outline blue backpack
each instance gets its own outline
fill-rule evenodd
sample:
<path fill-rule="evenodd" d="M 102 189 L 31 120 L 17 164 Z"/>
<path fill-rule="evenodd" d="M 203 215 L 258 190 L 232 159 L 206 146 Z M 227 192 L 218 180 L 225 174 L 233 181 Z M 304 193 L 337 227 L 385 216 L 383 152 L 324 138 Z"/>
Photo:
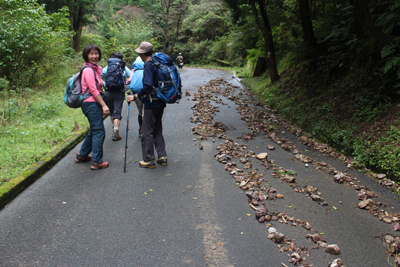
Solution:
<path fill-rule="evenodd" d="M 84 66 L 81 70 L 70 78 L 68 79 L 65 90 L 64 95 L 64 102 L 68 107 L 73 108 L 77 108 L 81 107 L 83 101 L 90 97 L 91 95 L 88 91 L 88 87 L 83 93 L 82 87 L 81 85 L 82 73 L 85 68 L 89 68 L 93 70 L 96 83 L 96 87 L 98 87 L 98 81 L 94 69 L 89 66 Z"/>
<path fill-rule="evenodd" d="M 144 62 L 140 59 L 138 59 L 132 64 L 132 68 L 134 71 L 131 77 L 131 82 L 128 87 L 129 89 L 135 93 L 138 93 L 143 87 L 143 78 Z"/>
<path fill-rule="evenodd" d="M 124 77 L 125 66 L 126 62 L 118 58 L 110 58 L 108 61 L 107 71 L 105 75 L 105 78 L 106 90 L 113 91 L 125 91 L 125 75 Z"/>
<path fill-rule="evenodd" d="M 155 88 L 157 94 L 157 98 L 169 104 L 179 102 L 182 96 L 181 89 L 181 80 L 179 72 L 171 57 L 168 55 L 160 52 L 156 52 L 152 57 L 156 71 L 158 79 L 158 87 Z"/>

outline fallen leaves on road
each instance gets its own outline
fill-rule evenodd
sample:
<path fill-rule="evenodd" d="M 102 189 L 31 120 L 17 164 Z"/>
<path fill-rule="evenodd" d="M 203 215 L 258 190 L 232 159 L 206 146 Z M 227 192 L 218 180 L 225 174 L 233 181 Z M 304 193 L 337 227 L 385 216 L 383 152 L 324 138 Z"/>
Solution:
<path fill-rule="evenodd" d="M 232 94 L 236 87 L 220 79 L 215 79 L 200 88 L 193 98 L 196 103 L 192 108 L 193 112 L 191 122 L 198 124 L 192 128 L 192 133 L 200 136 L 196 141 L 207 140 L 208 137 L 213 137 L 212 142 L 215 142 L 216 138 L 222 139 L 223 143 L 217 147 L 218 152 L 214 157 L 219 162 L 225 164 L 224 168 L 232 175 L 236 183 L 242 191 L 246 191 L 250 207 L 255 210 L 255 218 L 261 223 L 274 221 L 295 226 L 299 225 L 312 233 L 305 236 L 316 244 L 316 248 L 325 248 L 325 252 L 336 255 L 340 254 L 340 249 L 336 244 L 328 245 L 321 235 L 316 234 L 309 223 L 277 211 L 269 211 L 265 205 L 265 200 L 275 200 L 284 198 L 283 194 L 277 193 L 275 189 L 266 187 L 263 183 L 268 181 L 263 177 L 263 173 L 253 167 L 252 158 L 259 159 L 267 169 L 273 167 L 272 177 L 280 179 L 285 182 L 298 193 L 305 193 L 306 197 L 322 206 L 328 205 L 317 188 L 310 185 L 303 187 L 297 184 L 295 174 L 275 165 L 274 161 L 268 159 L 268 152 L 256 153 L 248 149 L 246 144 L 240 144 L 225 136 L 225 131 L 229 128 L 221 122 L 214 122 L 214 114 L 220 109 L 211 105 L 211 101 L 221 105 L 228 105 L 216 95 L 222 95 L 235 103 L 242 119 L 251 131 L 237 138 L 246 142 L 264 134 L 283 149 L 293 153 L 295 159 L 303 163 L 305 167 L 314 165 L 318 169 L 331 175 L 336 183 L 349 185 L 358 191 L 359 202 L 358 207 L 364 209 L 386 223 L 395 223 L 400 218 L 400 214 L 391 213 L 379 208 L 388 206 L 383 203 L 373 200 L 377 195 L 365 186 L 360 185 L 356 178 L 346 173 L 341 172 L 323 162 L 318 162 L 310 157 L 300 153 L 296 146 L 280 135 L 285 133 L 270 123 L 274 123 L 296 135 L 303 144 L 315 150 L 341 160 L 350 168 L 355 164 L 354 160 L 335 152 L 328 145 L 319 143 L 303 130 L 287 121 L 280 118 L 271 110 L 262 103 L 245 98 L 234 96 Z M 293 252 L 289 261 L 294 265 L 311 266 L 305 260 L 301 253 L 309 254 L 306 247 L 299 247 L 283 234 L 276 231 L 269 233 L 268 237 L 280 246 L 279 252 L 289 251 Z M 385 175 L 378 174 L 374 178 L 379 179 L 381 185 L 390 188 L 396 187 Z M 342 266 L 341 259 L 337 259 L 328 265 L 332 267 Z M 267 144 L 267 150 L 274 150 L 275 146 Z M 394 224 L 393 229 L 399 230 L 400 224 Z M 248 90 L 242 90 L 243 94 L 252 95 Z M 199 143 L 200 150 L 204 147 Z M 230 162 L 237 158 L 237 162 Z M 237 164 L 243 164 L 242 168 Z"/>

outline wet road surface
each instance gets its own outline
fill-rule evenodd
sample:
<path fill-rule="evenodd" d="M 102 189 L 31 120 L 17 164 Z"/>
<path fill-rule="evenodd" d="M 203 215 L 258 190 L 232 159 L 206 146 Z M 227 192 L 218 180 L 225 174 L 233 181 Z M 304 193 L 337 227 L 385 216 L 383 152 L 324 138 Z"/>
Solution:
<path fill-rule="evenodd" d="M 310 223 L 313 229 L 324 236 L 329 244 L 338 244 L 342 253 L 337 256 L 325 253 L 323 249 L 310 250 L 316 244 L 308 242 L 304 235 L 311 232 L 299 226 L 295 227 L 278 221 L 260 223 L 254 219 L 254 211 L 248 204 L 248 199 L 222 164 L 214 159 L 219 144 L 224 143 L 223 139 L 201 141 L 204 150 L 199 150 L 197 136 L 192 134 L 191 128 L 197 124 L 189 122 L 192 115 L 193 97 L 199 87 L 204 85 L 210 80 L 221 77 L 228 82 L 236 84 L 228 71 L 183 68 L 181 72 L 184 97 L 179 104 L 168 105 L 164 113 L 163 125 L 168 157 L 168 166 L 157 166 L 156 170 L 139 168 L 138 162 L 141 158 L 140 140 L 138 136 L 137 109 L 135 105 L 130 106 L 130 130 L 128 135 L 127 172 L 123 172 L 124 164 L 126 117 L 127 109 L 125 104 L 120 130 L 123 140 L 116 142 L 111 141 L 111 124 L 109 119 L 105 120 L 107 135 L 104 147 L 104 160 L 110 162 L 110 168 L 92 171 L 89 163 L 74 163 L 74 157 L 81 143 L 41 178 L 23 192 L 0 212 L 0 266 L 281 266 L 284 262 L 288 267 L 291 252 L 278 253 L 278 245 L 268 238 L 267 223 L 308 250 L 307 262 L 316 266 L 326 266 L 334 259 L 341 258 L 345 266 L 389 266 L 381 240 L 374 237 L 384 233 L 394 233 L 390 224 L 386 224 L 362 210 L 355 208 L 358 202 L 356 190 L 341 184 L 334 183 L 331 176 L 294 160 L 293 153 L 284 150 L 263 135 L 248 141 L 236 138 L 250 131 L 238 113 L 234 102 L 221 98 L 226 105 L 212 104 L 220 109 L 213 119 L 230 126 L 225 135 L 239 143 L 247 143 L 248 149 L 260 153 L 266 151 L 279 167 L 296 171 L 296 182 L 305 186 L 309 184 L 318 188 L 331 208 L 321 206 L 293 190 L 287 183 L 271 177 L 272 169 L 268 170 L 255 160 L 253 165 L 263 172 L 268 184 L 284 195 L 283 199 L 266 202 L 267 209 L 289 214 Z M 322 160 L 343 171 L 347 169 L 377 193 L 382 201 L 394 207 L 394 211 L 399 212 L 399 203 L 389 191 L 379 186 L 366 177 L 348 168 L 341 162 L 312 151 L 300 143 L 294 135 L 283 133 L 285 137 L 298 145 L 298 149 L 303 153 Z M 274 145 L 276 149 L 268 152 L 266 145 Z M 186 91 L 192 96 L 185 96 Z"/>

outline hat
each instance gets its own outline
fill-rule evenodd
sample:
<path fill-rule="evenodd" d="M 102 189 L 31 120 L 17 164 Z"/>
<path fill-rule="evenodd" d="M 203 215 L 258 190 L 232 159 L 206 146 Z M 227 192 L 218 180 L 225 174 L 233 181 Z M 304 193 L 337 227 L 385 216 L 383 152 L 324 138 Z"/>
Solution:
<path fill-rule="evenodd" d="M 153 52 L 153 45 L 151 43 L 143 41 L 140 45 L 135 51 L 136 52 L 140 54 L 143 54 L 149 52 Z"/>

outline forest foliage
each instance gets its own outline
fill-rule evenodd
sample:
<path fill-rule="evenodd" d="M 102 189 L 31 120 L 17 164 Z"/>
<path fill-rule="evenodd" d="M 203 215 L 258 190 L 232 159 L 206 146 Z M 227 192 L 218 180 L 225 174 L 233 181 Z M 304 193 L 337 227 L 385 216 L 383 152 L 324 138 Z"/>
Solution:
<path fill-rule="evenodd" d="M 114 50 L 123 53 L 129 67 L 137 55 L 133 50 L 144 40 L 153 43 L 156 50 L 165 52 L 175 58 L 178 53 L 182 53 L 186 64 L 203 64 L 239 66 L 243 68 L 243 73 L 248 73 L 248 63 L 264 58 L 267 66 L 264 70 L 265 81 L 260 92 L 270 106 L 324 140 L 359 157 L 362 161 L 381 166 L 386 170 L 392 168 L 373 160 L 373 151 L 354 138 L 354 123 L 375 123 L 383 113 L 400 100 L 400 0 L 377 0 L 373 1 L 357 0 L 275 0 L 269 1 L 249 0 L 100 0 L 96 2 L 85 0 L 28 0 L 0 0 L 1 9 L 0 46 L 0 93 L 3 98 L 0 107 L 2 126 L 14 123 L 9 103 L 4 99 L 11 99 L 21 93 L 63 86 L 64 81 L 81 66 L 80 53 L 84 46 L 90 43 L 98 45 L 106 59 Z M 393 172 L 400 175 L 400 168 Z"/>

